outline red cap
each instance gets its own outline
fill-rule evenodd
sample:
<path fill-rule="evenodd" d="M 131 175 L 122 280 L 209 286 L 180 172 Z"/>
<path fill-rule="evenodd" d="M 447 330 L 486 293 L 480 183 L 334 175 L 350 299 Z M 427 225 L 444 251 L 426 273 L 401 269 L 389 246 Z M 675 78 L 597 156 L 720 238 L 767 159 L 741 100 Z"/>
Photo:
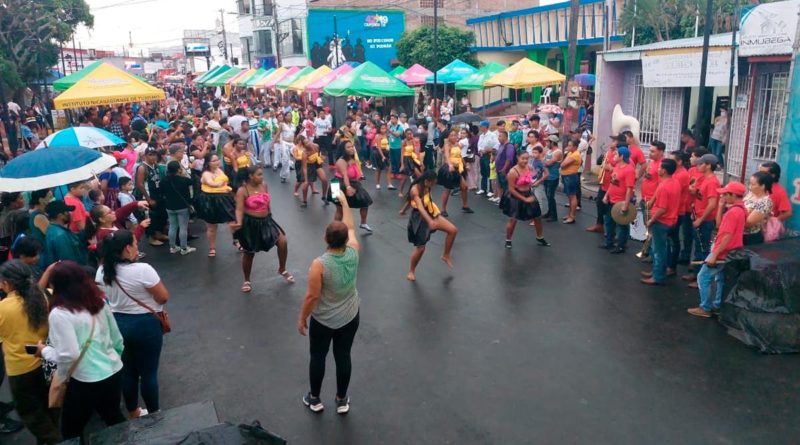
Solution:
<path fill-rule="evenodd" d="M 330 112 L 331 108 L 330 110 L 330 107 L 327 107 L 327 106 L 323 108 L 323 111 L 328 112 Z"/>
<path fill-rule="evenodd" d="M 746 188 L 741 182 L 732 181 L 723 187 L 717 189 L 717 192 L 721 194 L 725 193 L 729 193 L 738 196 L 744 196 L 746 193 Z"/>
<path fill-rule="evenodd" d="M 126 155 L 123 153 L 118 151 L 114 151 L 113 154 L 114 158 L 118 159 L 116 160 L 121 160 L 126 158 Z"/>

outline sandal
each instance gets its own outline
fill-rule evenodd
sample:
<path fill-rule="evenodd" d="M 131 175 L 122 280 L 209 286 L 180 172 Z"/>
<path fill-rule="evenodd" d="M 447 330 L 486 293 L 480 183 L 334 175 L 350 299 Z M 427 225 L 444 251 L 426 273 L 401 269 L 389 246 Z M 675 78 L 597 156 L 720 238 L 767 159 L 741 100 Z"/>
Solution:
<path fill-rule="evenodd" d="M 244 293 L 249 293 L 252 289 L 251 282 L 249 281 L 245 281 L 242 286 L 240 290 Z"/>
<path fill-rule="evenodd" d="M 216 249 L 212 248 L 213 249 L 209 249 L 208 256 L 212 258 L 216 256 Z"/>
<path fill-rule="evenodd" d="M 295 279 L 294 278 L 288 271 L 289 270 L 284 270 L 283 272 L 279 272 L 279 273 L 289 284 L 293 284 L 295 283 Z"/>

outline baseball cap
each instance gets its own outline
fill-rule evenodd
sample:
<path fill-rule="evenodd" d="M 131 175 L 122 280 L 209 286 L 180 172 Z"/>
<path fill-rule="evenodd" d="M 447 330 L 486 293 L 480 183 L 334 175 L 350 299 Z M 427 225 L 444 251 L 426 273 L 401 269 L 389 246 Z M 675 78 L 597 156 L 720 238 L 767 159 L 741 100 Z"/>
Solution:
<path fill-rule="evenodd" d="M 75 206 L 70 206 L 66 204 L 63 200 L 55 200 L 47 204 L 45 208 L 45 212 L 49 218 L 53 218 L 60 214 L 67 212 L 75 211 Z"/>
<path fill-rule="evenodd" d="M 331 110 L 331 108 L 327 106 L 323 108 L 323 111 L 328 112 L 332 111 Z"/>
<path fill-rule="evenodd" d="M 552 142 L 558 143 L 560 140 L 560 138 L 556 135 L 550 135 L 549 137 L 548 135 L 548 140 Z"/>
<path fill-rule="evenodd" d="M 718 160 L 716 156 L 712 154 L 709 153 L 702 156 L 697 160 L 697 164 L 706 164 L 710 165 L 714 167 L 718 164 Z"/>
<path fill-rule="evenodd" d="M 487 120 L 482 120 L 479 125 L 480 127 L 484 127 L 488 128 L 490 125 L 489 121 Z"/>
<path fill-rule="evenodd" d="M 741 183 L 736 181 L 732 181 L 723 187 L 717 189 L 717 192 L 721 194 L 726 193 L 730 193 L 737 196 L 743 196 L 746 194 L 746 190 L 745 186 Z"/>

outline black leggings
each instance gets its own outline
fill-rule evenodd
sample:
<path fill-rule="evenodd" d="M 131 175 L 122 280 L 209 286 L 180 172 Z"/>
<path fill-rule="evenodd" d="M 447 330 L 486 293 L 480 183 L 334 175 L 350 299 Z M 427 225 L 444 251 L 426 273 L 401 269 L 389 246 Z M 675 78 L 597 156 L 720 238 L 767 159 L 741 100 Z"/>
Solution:
<path fill-rule="evenodd" d="M 108 427 L 126 421 L 120 409 L 121 393 L 121 371 L 101 381 L 89 383 L 83 382 L 73 378 L 69 381 L 62 410 L 61 429 L 64 440 L 80 437 L 93 412 L 97 412 Z"/>
<path fill-rule="evenodd" d="M 358 313 L 354 319 L 340 328 L 336 329 L 329 328 L 316 321 L 312 315 L 309 327 L 310 355 L 309 375 L 312 396 L 319 397 L 325 372 L 326 359 L 331 341 L 333 341 L 333 353 L 336 365 L 337 389 L 337 395 L 340 399 L 346 397 L 351 375 L 351 361 L 350 352 L 359 324 L 360 315 Z"/>

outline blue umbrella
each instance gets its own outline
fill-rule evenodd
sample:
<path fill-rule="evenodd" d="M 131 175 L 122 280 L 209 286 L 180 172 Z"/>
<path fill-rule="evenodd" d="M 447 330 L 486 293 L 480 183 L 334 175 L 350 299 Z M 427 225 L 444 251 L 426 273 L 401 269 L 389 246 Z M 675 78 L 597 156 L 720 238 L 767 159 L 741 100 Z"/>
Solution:
<path fill-rule="evenodd" d="M 96 148 L 114 146 L 125 144 L 125 141 L 119 137 L 105 130 L 93 127 L 71 127 L 59 131 L 49 136 L 39 144 L 36 148 L 78 146 L 90 148 Z"/>
<path fill-rule="evenodd" d="M 157 120 L 154 125 L 155 125 L 163 129 L 168 129 L 170 125 L 167 121 L 161 120 Z"/>
<path fill-rule="evenodd" d="M 78 146 L 69 147 L 48 147 L 26 153 L 11 160 L 0 172 L 0 192 L 16 192 L 36 190 L 55 187 L 89 179 L 117 163 L 115 158 L 92 149 Z"/>
<path fill-rule="evenodd" d="M 583 87 L 595 86 L 596 81 L 596 77 L 592 74 L 579 74 L 574 76 L 573 80 Z"/>

